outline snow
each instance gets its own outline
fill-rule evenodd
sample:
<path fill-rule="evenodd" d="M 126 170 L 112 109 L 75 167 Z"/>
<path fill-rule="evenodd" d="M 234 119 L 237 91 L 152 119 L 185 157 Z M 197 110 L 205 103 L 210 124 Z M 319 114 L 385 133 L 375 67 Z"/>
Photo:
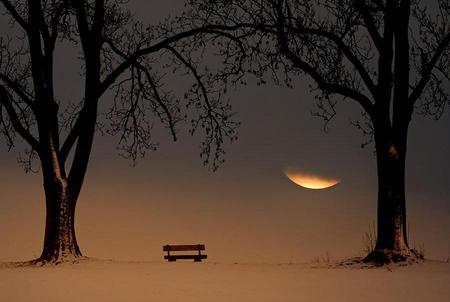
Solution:
<path fill-rule="evenodd" d="M 275 264 L 215 263 L 206 261 L 201 263 L 185 262 L 126 262 L 99 260 L 88 260 L 76 265 L 63 264 L 58 266 L 17 268 L 4 266 L 0 270 L 0 301 L 25 302 L 41 302 L 103 301 L 114 302 L 124 301 L 143 302 L 154 301 L 213 302 L 251 302 L 306 301 L 311 302 L 330 301 L 360 302 L 381 301 L 385 302 L 394 301 L 431 301 L 435 302 L 450 301 L 450 263 L 428 261 L 424 263 L 405 267 L 380 268 L 374 269 L 314 267 L 310 264 Z"/>

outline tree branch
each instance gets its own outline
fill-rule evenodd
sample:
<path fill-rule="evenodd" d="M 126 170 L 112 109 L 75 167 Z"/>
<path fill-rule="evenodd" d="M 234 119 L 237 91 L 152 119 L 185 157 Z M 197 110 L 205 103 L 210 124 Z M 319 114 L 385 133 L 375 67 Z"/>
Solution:
<path fill-rule="evenodd" d="M 254 28 L 248 24 L 239 24 L 233 26 L 209 25 L 193 29 L 183 32 L 176 34 L 161 41 L 153 45 L 146 48 L 140 49 L 136 51 L 130 55 L 104 79 L 100 86 L 99 93 L 100 95 L 104 93 L 117 79 L 120 75 L 132 65 L 140 58 L 142 57 L 169 47 L 173 43 L 189 37 L 204 33 L 213 33 L 218 34 L 230 37 L 227 33 L 221 31 L 231 31 L 240 29 L 246 27 Z"/>
<path fill-rule="evenodd" d="M 373 116 L 373 105 L 369 98 L 368 98 L 363 94 L 350 88 L 341 86 L 341 85 L 335 83 L 331 83 L 326 80 L 319 74 L 315 68 L 294 54 L 294 53 L 287 49 L 283 49 L 282 52 L 293 64 L 296 67 L 300 69 L 313 78 L 314 81 L 318 84 L 319 88 L 330 93 L 335 94 L 339 94 L 345 97 L 350 98 L 358 102 L 371 117 Z"/>
<path fill-rule="evenodd" d="M 431 77 L 433 70 L 444 52 L 450 45 L 450 33 L 448 33 L 442 40 L 439 44 L 435 52 L 430 61 L 426 66 L 422 74 L 422 78 L 421 78 L 416 86 L 413 90 L 409 97 L 409 101 L 411 105 L 414 105 L 420 97 L 422 93 L 429 81 Z"/>
<path fill-rule="evenodd" d="M 46 49 L 49 53 L 53 52 L 53 50 L 54 46 L 52 37 L 48 27 L 47 26 L 42 6 L 41 1 L 33 1 L 33 11 L 38 14 L 39 25 L 40 29 L 41 35 L 43 39 Z"/>
<path fill-rule="evenodd" d="M 23 126 L 14 108 L 10 98 L 9 94 L 4 86 L 0 85 L 0 101 L 4 106 L 7 112 L 11 122 L 16 132 L 36 151 L 39 152 L 39 143 L 37 139 L 33 137 L 31 133 Z"/>
<path fill-rule="evenodd" d="M 369 98 L 368 98 L 363 94 L 357 91 L 347 87 L 345 87 L 336 83 L 331 83 L 324 78 L 315 68 L 303 60 L 289 49 L 288 40 L 285 31 L 285 24 L 281 5 L 279 2 L 275 7 L 277 15 L 277 31 L 278 41 L 281 53 L 286 56 L 287 59 L 291 61 L 294 67 L 298 68 L 313 78 L 313 79 L 323 91 L 334 94 L 339 94 L 345 97 L 350 98 L 358 102 L 362 106 L 369 116 L 373 117 L 373 105 Z"/>
<path fill-rule="evenodd" d="M 202 81 L 200 76 L 197 71 L 195 67 L 183 57 L 180 53 L 176 51 L 173 47 L 167 46 L 166 48 L 172 52 L 186 67 L 190 70 L 198 84 L 202 92 L 205 103 L 208 109 L 208 114 L 210 115 L 213 109 L 209 100 L 208 95 L 207 89 Z"/>
<path fill-rule="evenodd" d="M 72 7 L 74 8 L 76 13 L 75 13 L 77 21 L 77 24 L 79 31 L 80 38 L 84 52 L 86 53 L 88 49 L 85 49 L 89 43 L 90 31 L 87 18 L 85 9 L 83 5 L 85 1 L 77 0 L 71 0 L 70 2 Z"/>
<path fill-rule="evenodd" d="M 15 92 L 28 106 L 33 107 L 33 102 L 29 95 L 27 95 L 26 91 L 20 85 L 20 84 L 15 81 L 14 81 L 4 74 L 0 73 L 0 80 L 2 80 L 8 87 L 9 88 Z"/>
<path fill-rule="evenodd" d="M 382 49 L 383 39 L 381 35 L 376 27 L 373 17 L 370 13 L 365 0 L 355 0 L 355 5 L 356 7 L 360 12 L 365 24 L 368 31 L 375 45 L 379 51 Z"/>
<path fill-rule="evenodd" d="M 173 119 L 169 109 L 164 102 L 161 97 L 159 93 L 155 83 L 150 73 L 147 68 L 138 62 L 137 61 L 133 63 L 134 67 L 143 72 L 147 80 L 151 86 L 155 98 L 165 113 L 167 117 L 169 125 L 170 130 L 174 141 L 177 141 L 177 137 L 175 129 L 175 123 Z M 104 42 L 109 45 L 113 51 L 124 59 L 126 59 L 126 55 L 116 47 L 112 41 L 108 39 Z"/>
<path fill-rule="evenodd" d="M 65 140 L 60 150 L 59 158 L 60 162 L 64 164 L 65 163 L 70 152 L 75 144 L 75 143 L 78 138 L 79 133 L 79 129 L 81 121 L 80 117 L 78 117 L 76 121 Z"/>
<path fill-rule="evenodd" d="M 21 27 L 26 31 L 28 31 L 29 27 L 29 25 L 20 15 L 10 1 L 6 0 L 0 0 L 0 1 L 11 15 L 16 22 L 18 22 Z"/>
<path fill-rule="evenodd" d="M 61 16 L 62 17 L 67 4 L 67 3 L 68 2 L 64 1 L 56 8 L 51 24 L 51 38 L 52 44 L 55 44 L 56 40 L 58 36 L 58 27 Z"/>
<path fill-rule="evenodd" d="M 373 81 L 363 64 L 351 50 L 349 46 L 337 35 L 331 32 L 320 29 L 304 28 L 293 28 L 295 29 L 287 28 L 295 33 L 309 35 L 314 35 L 323 37 L 333 41 L 344 54 L 350 62 L 356 69 L 360 75 L 366 86 L 374 97 L 376 96 L 376 86 Z"/>

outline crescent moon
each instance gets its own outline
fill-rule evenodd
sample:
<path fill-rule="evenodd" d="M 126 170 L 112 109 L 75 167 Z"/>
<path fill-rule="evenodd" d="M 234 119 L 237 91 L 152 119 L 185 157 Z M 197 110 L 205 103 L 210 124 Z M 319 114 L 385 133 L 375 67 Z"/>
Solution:
<path fill-rule="evenodd" d="M 284 171 L 284 173 L 291 181 L 300 186 L 304 188 L 316 190 L 325 189 L 330 188 L 340 183 L 341 181 L 340 179 L 328 178 L 317 175 L 312 174 L 308 174 Z"/>

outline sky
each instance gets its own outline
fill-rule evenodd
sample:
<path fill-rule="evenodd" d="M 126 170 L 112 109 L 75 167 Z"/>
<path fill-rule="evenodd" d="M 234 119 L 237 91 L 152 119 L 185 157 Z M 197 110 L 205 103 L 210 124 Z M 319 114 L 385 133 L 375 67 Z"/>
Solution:
<path fill-rule="evenodd" d="M 97 135 L 86 180 L 79 200 L 76 219 L 77 237 L 83 253 L 91 257 L 121 260 L 161 261 L 163 256 L 162 244 L 205 243 L 210 261 L 225 262 L 263 262 L 278 263 L 310 261 L 328 255 L 336 259 L 364 254 L 363 236 L 376 219 L 376 169 L 373 145 L 360 149 L 364 140 L 359 131 L 350 125 L 350 121 L 358 117 L 360 110 L 353 102 L 338 105 L 338 115 L 329 126 L 328 134 L 323 131 L 323 122 L 309 114 L 314 108 L 314 99 L 307 89 L 308 79 L 298 77 L 294 90 L 269 84 L 262 87 L 250 85 L 231 92 L 229 96 L 242 124 L 237 142 L 226 145 L 226 161 L 216 173 L 203 167 L 199 155 L 199 138 L 182 134 L 179 141 L 173 143 L 168 133 L 157 130 L 155 136 L 160 144 L 157 151 L 149 154 L 134 167 L 115 150 L 115 139 Z M 450 115 L 447 111 L 439 122 L 415 114 L 410 129 L 407 169 L 407 210 L 411 246 L 424 246 L 427 258 L 446 259 L 450 256 Z M 0 155 L 0 261 L 28 259 L 40 255 L 44 229 L 45 210 L 41 175 L 24 173 L 16 163 L 17 152 L 1 147 Z M 70 51 L 62 50 L 56 56 L 57 94 L 68 99 L 80 93 L 79 77 L 70 60 Z M 170 13 L 175 13 L 182 5 L 180 0 L 155 1 L 133 0 L 128 3 L 138 19 L 151 23 Z M 341 184 L 326 190 L 307 190 L 296 185 L 283 174 L 285 168 L 342 179 Z M 1 16 L 1 33 L 5 30 L 5 17 Z M 108 102 L 108 96 L 101 101 Z"/>

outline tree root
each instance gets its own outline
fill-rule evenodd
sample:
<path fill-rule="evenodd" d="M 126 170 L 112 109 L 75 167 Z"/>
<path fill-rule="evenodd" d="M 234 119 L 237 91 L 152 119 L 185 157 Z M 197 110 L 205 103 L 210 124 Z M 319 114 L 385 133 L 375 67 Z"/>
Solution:
<path fill-rule="evenodd" d="M 375 250 L 369 253 L 362 261 L 368 264 L 373 264 L 377 266 L 381 266 L 392 263 L 409 265 L 410 264 L 419 263 L 424 261 L 424 256 L 414 249 L 396 251 L 398 250 L 390 250 L 387 249 L 383 250 Z"/>
<path fill-rule="evenodd" d="M 0 266 L 1 267 L 14 267 L 18 268 L 23 267 L 36 267 L 51 266 L 55 266 L 63 264 L 77 264 L 87 260 L 89 260 L 89 258 L 84 256 L 80 256 L 78 257 L 62 257 L 55 259 L 48 260 L 46 259 L 39 258 L 27 261 L 12 262 L 4 263 Z"/>
<path fill-rule="evenodd" d="M 420 254 L 415 248 L 410 250 L 403 251 L 383 250 L 377 250 L 370 252 L 367 256 L 363 257 L 356 257 L 339 261 L 334 265 L 330 267 L 337 268 L 341 268 L 343 267 L 352 268 L 369 269 L 385 267 L 387 269 L 391 271 L 392 268 L 406 266 L 416 264 L 425 261 L 423 254 Z"/>

